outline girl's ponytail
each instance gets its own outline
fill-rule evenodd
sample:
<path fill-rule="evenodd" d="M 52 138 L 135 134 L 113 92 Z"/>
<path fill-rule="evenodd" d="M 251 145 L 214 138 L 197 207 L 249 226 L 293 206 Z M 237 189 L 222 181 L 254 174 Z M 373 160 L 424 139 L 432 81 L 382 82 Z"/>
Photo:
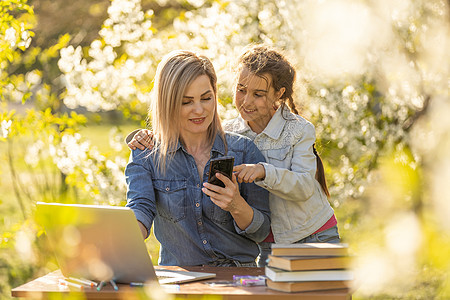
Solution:
<path fill-rule="evenodd" d="M 317 181 L 318 181 L 327 197 L 330 198 L 330 195 L 327 187 L 324 169 L 322 161 L 320 157 L 317 152 L 316 147 L 315 149 L 315 144 L 313 144 L 313 153 L 315 154 L 316 158 L 317 169 L 316 174 L 315 176 Z"/>

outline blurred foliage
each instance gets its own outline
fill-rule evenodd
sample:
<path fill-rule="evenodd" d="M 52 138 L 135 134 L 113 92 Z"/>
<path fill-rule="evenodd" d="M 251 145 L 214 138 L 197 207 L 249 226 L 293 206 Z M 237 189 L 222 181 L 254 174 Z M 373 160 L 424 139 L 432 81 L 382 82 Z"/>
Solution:
<path fill-rule="evenodd" d="M 11 288 L 57 268 L 41 229 L 34 220 L 34 202 L 45 201 L 124 205 L 126 188 L 123 173 L 128 153 L 122 139 L 132 128 L 145 126 L 149 95 L 156 66 L 161 56 L 174 49 L 188 48 L 201 52 L 213 60 L 219 79 L 220 113 L 225 120 L 237 115 L 232 103 L 232 66 L 237 55 L 247 43 L 263 42 L 283 48 L 298 70 L 297 104 L 316 127 L 319 151 L 323 158 L 341 236 L 354 252 L 357 290 L 354 299 L 419 299 L 450 298 L 450 283 L 447 275 L 450 271 L 450 196 L 444 191 L 450 177 L 450 149 L 449 88 L 450 6 L 448 1 L 438 0 L 388 1 L 304 1 L 242 0 L 230 1 L 208 0 L 104 0 L 67 2 L 63 0 L 2 0 L 0 6 L 0 159 L 5 162 L 0 168 L 0 298 L 9 298 Z M 158 256 L 158 245 L 153 234 L 147 243 L 155 264 Z"/>
<path fill-rule="evenodd" d="M 20 79 L 15 76 L 11 76 L 6 71 L 9 65 L 20 57 L 21 51 L 27 48 L 31 42 L 31 38 L 34 34 L 29 30 L 32 28 L 34 20 L 34 15 L 31 7 L 28 5 L 26 0 L 17 0 L 13 1 L 2 1 L 0 4 L 0 83 L 0 98 L 4 101 L 5 97 L 4 94 L 7 86 L 17 86 L 21 83 Z M 21 100 L 24 101 L 29 97 L 29 94 L 25 94 Z"/>

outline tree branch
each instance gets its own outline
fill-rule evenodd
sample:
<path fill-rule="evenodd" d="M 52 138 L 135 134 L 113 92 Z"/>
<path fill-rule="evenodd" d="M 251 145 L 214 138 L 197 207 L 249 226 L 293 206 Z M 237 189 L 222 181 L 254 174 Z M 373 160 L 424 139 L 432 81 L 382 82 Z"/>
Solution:
<path fill-rule="evenodd" d="M 402 127 L 404 131 L 408 132 L 417 121 L 420 118 L 424 115 L 425 115 L 429 107 L 429 105 L 431 101 L 431 96 L 429 95 L 427 95 L 424 101 L 424 104 L 421 110 L 417 111 L 416 112 L 416 113 L 406 120 Z"/>

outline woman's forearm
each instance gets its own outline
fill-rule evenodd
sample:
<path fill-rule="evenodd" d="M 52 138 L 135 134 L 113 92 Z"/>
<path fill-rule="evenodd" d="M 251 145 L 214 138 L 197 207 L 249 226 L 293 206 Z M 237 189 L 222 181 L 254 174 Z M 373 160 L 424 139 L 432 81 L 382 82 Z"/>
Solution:
<path fill-rule="evenodd" d="M 251 223 L 253 219 L 253 214 L 254 214 L 253 210 L 247 202 L 241 197 L 240 196 L 239 203 L 234 204 L 235 208 L 234 209 L 230 211 L 230 212 L 239 228 L 244 231 Z"/>

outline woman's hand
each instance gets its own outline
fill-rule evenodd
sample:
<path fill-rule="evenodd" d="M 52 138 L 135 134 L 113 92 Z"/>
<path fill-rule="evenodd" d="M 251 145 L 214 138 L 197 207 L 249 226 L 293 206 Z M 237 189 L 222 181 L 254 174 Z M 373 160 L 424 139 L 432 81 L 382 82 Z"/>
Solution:
<path fill-rule="evenodd" d="M 231 213 L 239 228 L 244 231 L 249 226 L 253 219 L 253 210 L 240 194 L 236 177 L 233 173 L 231 181 L 227 176 L 217 172 L 215 176 L 225 184 L 225 188 L 205 182 L 202 189 L 203 192 L 210 197 L 211 201 L 222 209 Z"/>
<path fill-rule="evenodd" d="M 144 239 L 144 241 L 147 237 L 148 233 L 146 227 L 139 221 L 138 220 L 138 224 Z"/>
<path fill-rule="evenodd" d="M 153 132 L 147 129 L 142 129 L 136 133 L 133 138 L 127 145 L 130 149 L 134 150 L 138 147 L 140 150 L 144 150 L 147 148 L 151 150 L 154 146 L 153 141 Z"/>
<path fill-rule="evenodd" d="M 233 171 L 236 175 L 237 179 L 240 183 L 244 182 L 249 183 L 253 182 L 256 180 L 262 180 L 264 179 L 266 175 L 264 166 L 260 164 L 242 164 L 240 165 L 234 166 Z"/>
<path fill-rule="evenodd" d="M 224 188 L 207 182 L 203 183 L 204 188 L 201 190 L 207 195 L 208 195 L 215 204 L 224 210 L 233 213 L 238 205 L 241 199 L 245 202 L 240 195 L 239 191 L 239 187 L 236 180 L 235 176 L 232 177 L 233 181 L 232 181 L 226 176 L 218 172 L 214 175 L 225 184 Z"/>

